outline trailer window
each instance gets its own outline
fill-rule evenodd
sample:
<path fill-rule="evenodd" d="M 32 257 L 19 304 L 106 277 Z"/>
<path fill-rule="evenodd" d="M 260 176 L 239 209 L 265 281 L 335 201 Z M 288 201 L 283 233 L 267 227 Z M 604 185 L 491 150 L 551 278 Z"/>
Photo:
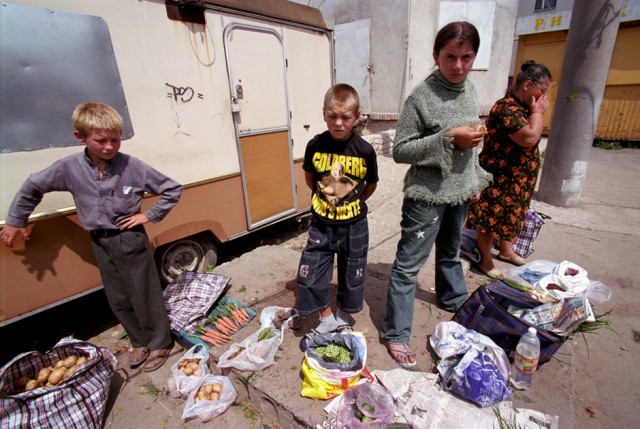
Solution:
<path fill-rule="evenodd" d="M 133 131 L 107 25 L 103 18 L 4 3 L 0 9 L 0 50 L 2 57 L 0 68 L 3 101 L 0 105 L 0 152 L 7 153 L 77 145 L 77 141 L 72 135 L 71 115 L 76 105 L 85 101 L 95 101 L 109 104 L 119 111 L 124 120 L 123 139 L 131 138 Z"/>

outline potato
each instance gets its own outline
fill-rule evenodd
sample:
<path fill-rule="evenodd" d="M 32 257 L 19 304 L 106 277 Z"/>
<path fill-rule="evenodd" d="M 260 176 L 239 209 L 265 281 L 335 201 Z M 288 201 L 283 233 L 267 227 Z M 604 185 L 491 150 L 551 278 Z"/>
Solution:
<path fill-rule="evenodd" d="M 185 375 L 189 376 L 193 374 L 193 370 L 191 368 L 187 367 L 186 367 L 181 370 Z"/>
<path fill-rule="evenodd" d="M 223 388 L 223 384 L 219 383 L 215 383 L 213 386 L 213 392 L 217 392 L 218 393 L 222 392 Z"/>
<path fill-rule="evenodd" d="M 28 391 L 32 390 L 41 386 L 42 384 L 36 380 L 34 379 L 32 379 L 28 381 L 25 387 L 25 390 Z"/>
<path fill-rule="evenodd" d="M 65 380 L 70 377 L 77 371 L 78 367 L 77 365 L 74 365 L 69 368 L 66 369 L 63 376 L 63 380 Z"/>
<path fill-rule="evenodd" d="M 205 391 L 201 390 L 199 390 L 196 396 L 196 400 L 198 401 L 203 400 L 209 400 L 209 396 L 208 395 Z"/>
<path fill-rule="evenodd" d="M 196 376 L 200 376 L 200 370 L 201 369 L 197 368 L 194 370 L 192 375 Z"/>
<path fill-rule="evenodd" d="M 220 399 L 220 393 L 216 392 L 212 392 L 210 395 L 210 400 L 217 401 Z"/>
<path fill-rule="evenodd" d="M 213 385 L 205 385 L 204 387 L 204 391 L 210 394 L 211 393 L 213 392 Z"/>
<path fill-rule="evenodd" d="M 52 367 L 47 367 L 40 370 L 36 378 L 37 382 L 43 383 L 47 382 L 48 379 L 53 369 Z"/>
<path fill-rule="evenodd" d="M 71 355 L 65 359 L 63 363 L 63 364 L 66 368 L 70 368 L 77 364 L 78 357 L 75 355 Z"/>
<path fill-rule="evenodd" d="M 77 365 L 79 366 L 83 364 L 87 361 L 87 357 L 83 356 L 81 356 L 77 359 L 76 364 Z"/>
<path fill-rule="evenodd" d="M 59 362 L 58 360 L 54 366 L 55 370 L 56 369 L 63 367 L 64 367 L 64 360 L 59 360 Z"/>
<path fill-rule="evenodd" d="M 62 368 L 54 369 L 51 373 L 47 381 L 52 385 L 56 385 L 61 382 L 66 371 L 66 368 Z"/>
<path fill-rule="evenodd" d="M 27 384 L 30 380 L 31 379 L 27 376 L 23 376 L 16 380 L 15 385 L 16 389 L 21 391 L 24 390 Z"/>

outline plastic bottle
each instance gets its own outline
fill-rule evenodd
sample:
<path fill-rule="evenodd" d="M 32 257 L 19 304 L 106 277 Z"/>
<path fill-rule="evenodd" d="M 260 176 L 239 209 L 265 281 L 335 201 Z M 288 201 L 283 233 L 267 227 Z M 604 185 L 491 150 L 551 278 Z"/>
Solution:
<path fill-rule="evenodd" d="M 514 361 L 511 370 L 511 383 L 516 389 L 525 390 L 531 386 L 533 375 L 537 369 L 540 355 L 540 342 L 537 336 L 537 330 L 533 327 L 529 327 L 528 332 L 521 337 L 517 345 Z"/>

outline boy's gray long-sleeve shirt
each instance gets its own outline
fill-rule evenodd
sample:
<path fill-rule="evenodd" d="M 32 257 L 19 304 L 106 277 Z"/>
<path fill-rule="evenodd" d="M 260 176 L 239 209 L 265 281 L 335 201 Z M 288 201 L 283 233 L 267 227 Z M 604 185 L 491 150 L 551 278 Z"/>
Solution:
<path fill-rule="evenodd" d="M 10 207 L 6 223 L 15 227 L 25 227 L 32 212 L 41 201 L 45 193 L 55 191 L 67 191 L 72 194 L 80 221 L 86 230 L 103 229 L 118 229 L 117 222 L 126 217 L 139 212 L 145 194 L 160 195 L 160 199 L 144 213 L 150 222 L 155 223 L 163 219 L 178 201 L 182 192 L 181 185 L 143 162 L 129 155 L 118 153 L 105 167 L 101 178 L 98 169 L 83 151 L 63 158 L 41 171 L 30 175 L 16 195 Z"/>

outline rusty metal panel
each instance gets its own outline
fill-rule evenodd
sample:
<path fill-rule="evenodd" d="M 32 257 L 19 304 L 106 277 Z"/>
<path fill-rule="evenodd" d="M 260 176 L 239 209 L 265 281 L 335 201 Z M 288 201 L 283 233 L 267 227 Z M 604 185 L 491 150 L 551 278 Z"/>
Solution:
<path fill-rule="evenodd" d="M 626 85 L 624 86 L 608 86 L 605 93 L 595 134 L 597 138 L 604 140 L 619 140 L 640 141 L 640 85 Z"/>

